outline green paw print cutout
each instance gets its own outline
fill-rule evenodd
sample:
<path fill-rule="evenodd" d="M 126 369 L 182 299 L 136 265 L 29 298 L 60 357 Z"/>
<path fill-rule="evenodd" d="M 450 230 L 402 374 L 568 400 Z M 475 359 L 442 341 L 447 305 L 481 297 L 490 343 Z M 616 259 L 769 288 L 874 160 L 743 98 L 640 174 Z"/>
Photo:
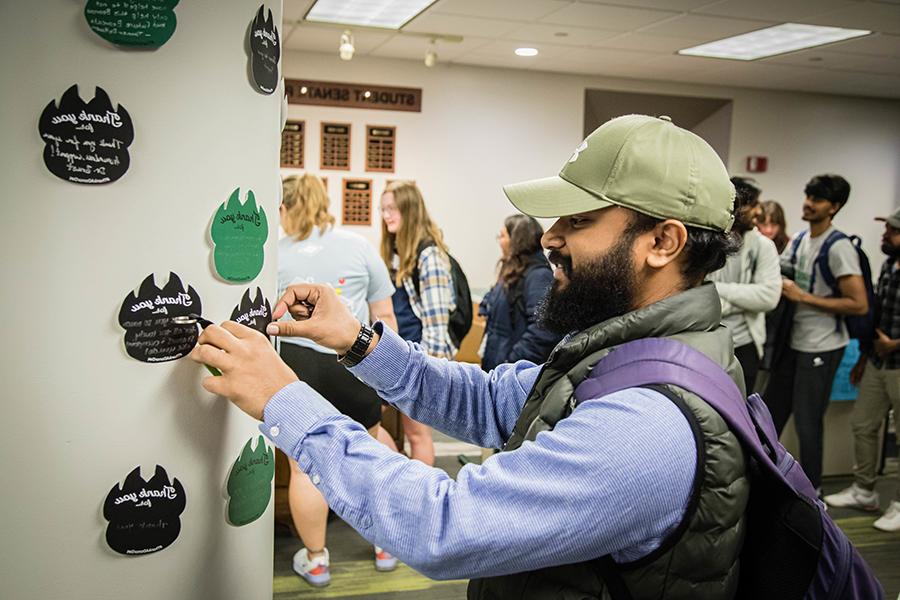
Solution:
<path fill-rule="evenodd" d="M 233 282 L 246 282 L 255 278 L 261 271 L 264 260 L 264 251 L 263 247 L 268 235 L 268 225 L 266 216 L 262 206 L 257 206 L 253 191 L 248 189 L 246 202 L 242 205 L 239 199 L 240 188 L 236 188 L 226 202 L 219 207 L 212 222 L 210 235 L 215 246 L 214 253 L 215 270 L 222 279 Z"/>
<path fill-rule="evenodd" d="M 149 48 L 159 47 L 166 43 L 174 33 L 176 26 L 176 16 L 173 10 L 180 0 L 88 0 L 85 6 L 84 14 L 90 28 L 101 37 L 114 44 L 121 46 L 133 46 Z"/>
<path fill-rule="evenodd" d="M 270 501 L 275 468 L 275 458 L 273 449 L 265 444 L 264 437 L 259 435 L 255 451 L 251 449 L 252 437 L 244 446 L 239 457 L 231 468 L 227 483 L 227 490 L 229 497 L 227 512 L 228 522 L 239 527 L 253 522 L 264 513 Z"/>

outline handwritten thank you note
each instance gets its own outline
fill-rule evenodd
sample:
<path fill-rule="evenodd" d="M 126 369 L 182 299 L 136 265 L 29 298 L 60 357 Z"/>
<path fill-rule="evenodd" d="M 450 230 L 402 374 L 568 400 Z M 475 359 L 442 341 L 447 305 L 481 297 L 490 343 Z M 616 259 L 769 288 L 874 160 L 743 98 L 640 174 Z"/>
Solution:
<path fill-rule="evenodd" d="M 257 206 L 253 191 L 248 189 L 246 203 L 240 204 L 239 188 L 234 190 L 226 202 L 219 207 L 213 218 L 210 235 L 215 246 L 214 253 L 214 263 L 216 271 L 222 279 L 233 282 L 245 282 L 254 279 L 261 271 L 264 260 L 264 251 L 263 247 L 268 235 L 268 223 L 262 206 Z"/>
<path fill-rule="evenodd" d="M 128 149 L 134 138 L 134 130 L 130 116 L 121 104 L 114 109 L 107 93 L 101 87 L 96 87 L 94 98 L 86 104 L 79 95 L 77 84 L 64 91 L 58 107 L 53 100 L 44 108 L 39 121 L 39 132 L 45 144 L 43 156 L 47 168 L 57 177 L 74 183 L 95 184 L 109 183 L 117 180 L 125 174 L 130 164 Z"/>
<path fill-rule="evenodd" d="M 272 448 L 266 445 L 263 436 L 259 436 L 255 450 L 251 449 L 253 438 L 247 441 L 239 457 L 232 466 L 226 486 L 229 498 L 227 515 L 229 523 L 236 526 L 242 526 L 254 521 L 264 513 L 270 501 L 275 468 L 275 457 Z"/>
<path fill-rule="evenodd" d="M 173 317 L 201 314 L 201 299 L 191 285 L 186 289 L 177 275 L 170 272 L 168 281 L 163 288 L 156 287 L 152 273 L 144 279 L 137 294 L 132 291 L 124 300 L 119 313 L 118 322 L 125 330 L 125 348 L 128 355 L 140 361 L 153 363 L 175 360 L 188 354 L 197 343 L 198 331 L 196 323 L 178 324 Z"/>
<path fill-rule="evenodd" d="M 86 20 L 93 31 L 106 40 L 114 44 L 122 46 L 159 47 L 166 43 L 174 33 L 176 26 L 176 16 L 173 10 L 180 0 L 88 0 L 84 12 Z"/>
<path fill-rule="evenodd" d="M 107 521 L 106 540 L 109 547 L 121 554 L 136 556 L 156 552 L 170 546 L 177 538 L 181 530 L 180 517 L 186 506 L 185 489 L 176 477 L 171 482 L 164 468 L 157 464 L 154 476 L 146 482 L 140 474 L 140 466 L 135 467 L 125 479 L 124 485 L 117 484 L 112 487 L 104 501 L 103 514 Z"/>
<path fill-rule="evenodd" d="M 275 90 L 278 83 L 278 63 L 280 59 L 280 42 L 278 30 L 274 22 L 272 11 L 268 9 L 268 16 L 264 19 L 264 5 L 261 5 L 250 27 L 250 49 L 251 69 L 255 85 L 260 92 L 270 96 Z"/>

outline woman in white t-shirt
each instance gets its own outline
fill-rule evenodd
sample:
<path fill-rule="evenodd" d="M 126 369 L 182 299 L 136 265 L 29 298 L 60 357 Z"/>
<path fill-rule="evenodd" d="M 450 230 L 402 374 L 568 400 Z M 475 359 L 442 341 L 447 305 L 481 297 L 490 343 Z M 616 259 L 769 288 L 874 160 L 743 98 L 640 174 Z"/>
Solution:
<path fill-rule="evenodd" d="M 287 177 L 283 182 L 283 200 L 280 208 L 281 224 L 286 235 L 279 242 L 279 296 L 293 283 L 329 283 L 347 303 L 358 319 L 364 323 L 380 320 L 393 329 L 397 329 L 391 297 L 395 290 L 388 272 L 374 247 L 360 235 L 334 227 L 335 218 L 328 212 L 329 202 L 323 181 L 313 174 Z M 379 428 L 382 403 L 376 392 L 362 383 L 337 362 L 334 352 L 304 338 L 281 338 L 280 355 L 300 378 L 333 404 L 338 410 L 362 424 L 375 437 Z M 325 544 L 328 507 L 322 495 L 295 461 L 291 460 L 291 475 L 289 497 L 292 519 L 305 547 L 296 553 L 293 560 L 294 570 L 313 586 L 324 586 L 330 582 L 329 557 Z M 375 547 L 376 570 L 390 570 L 396 566 L 396 560 L 382 549 Z"/>

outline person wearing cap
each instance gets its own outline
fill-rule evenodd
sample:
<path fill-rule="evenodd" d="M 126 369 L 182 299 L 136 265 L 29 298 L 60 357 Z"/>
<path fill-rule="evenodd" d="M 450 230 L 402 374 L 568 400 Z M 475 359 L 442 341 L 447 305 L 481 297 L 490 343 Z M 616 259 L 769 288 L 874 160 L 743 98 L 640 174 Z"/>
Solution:
<path fill-rule="evenodd" d="M 781 270 L 788 276 L 783 279 L 783 297 L 795 304 L 788 345 L 773 368 L 764 399 L 771 412 L 777 432 L 781 433 L 792 413 L 799 443 L 799 461 L 812 484 L 817 488 L 821 486 L 824 418 L 830 399 L 832 383 L 850 337 L 843 316 L 848 315 L 865 315 L 868 310 L 867 294 L 858 255 L 849 238 L 834 227 L 832 220 L 849 199 L 850 185 L 842 176 L 825 174 L 813 177 L 805 186 L 802 218 L 809 223 L 809 228 L 796 234 L 781 255 Z M 825 259 L 835 282 L 835 290 L 829 285 L 821 267 Z"/>
<path fill-rule="evenodd" d="M 547 328 L 568 334 L 543 366 L 524 361 L 500 365 L 488 374 L 478 367 L 431 357 L 378 323 L 372 329 L 353 318 L 327 286 L 293 285 L 276 304 L 275 316 L 290 311 L 297 321 L 275 323 L 270 334 L 304 336 L 336 351 L 350 371 L 409 416 L 484 447 L 504 448 L 480 465 L 464 465 L 455 481 L 442 471 L 388 451 L 351 420 L 339 414 L 280 361 L 263 335 L 231 322 L 206 328 L 190 357 L 221 369 L 221 377 L 203 379 L 206 390 L 225 396 L 262 423 L 261 431 L 298 462 L 337 513 L 365 537 L 424 574 L 437 579 L 470 578 L 469 598 L 606 598 L 610 586 L 626 587 L 632 598 L 729 598 L 735 595 L 750 486 L 743 449 L 723 420 L 704 400 L 679 388 L 630 388 L 602 396 L 576 399 L 573 388 L 586 379 L 591 367 L 624 342 L 651 337 L 675 338 L 709 356 L 744 390 L 729 331 L 721 325 L 720 301 L 714 285 L 703 282 L 739 245 L 732 234 L 734 188 L 720 159 L 706 141 L 662 118 L 630 114 L 604 123 L 578 146 L 557 176 L 503 188 L 518 210 L 536 217 L 558 217 L 541 240 L 557 268 L 540 318 Z"/>
<path fill-rule="evenodd" d="M 723 322 L 731 331 L 735 347 L 735 354 L 742 367 L 747 391 L 754 391 L 766 337 L 766 313 L 775 309 L 781 297 L 782 284 L 778 253 L 773 241 L 762 235 L 756 228 L 756 219 L 760 211 L 759 200 L 761 191 L 752 179 L 732 176 L 731 180 L 736 190 L 734 231 L 741 235 L 742 243 L 740 252 L 728 258 L 724 267 L 708 276 L 715 284 L 721 300 Z"/>
<path fill-rule="evenodd" d="M 868 511 L 879 511 L 879 495 L 875 488 L 879 450 L 879 434 L 888 410 L 893 409 L 896 420 L 900 418 L 900 208 L 890 216 L 875 219 L 885 223 L 881 249 L 887 257 L 882 267 L 875 291 L 875 314 L 876 334 L 871 353 L 862 352 L 857 363 L 851 372 L 851 382 L 860 387 L 850 420 L 853 433 L 855 459 L 853 484 L 840 492 L 824 496 L 825 502 L 831 506 L 856 508 Z M 896 473 L 892 476 L 896 481 L 894 496 L 883 515 L 872 524 L 877 529 L 890 532 L 900 531 L 900 476 Z"/>

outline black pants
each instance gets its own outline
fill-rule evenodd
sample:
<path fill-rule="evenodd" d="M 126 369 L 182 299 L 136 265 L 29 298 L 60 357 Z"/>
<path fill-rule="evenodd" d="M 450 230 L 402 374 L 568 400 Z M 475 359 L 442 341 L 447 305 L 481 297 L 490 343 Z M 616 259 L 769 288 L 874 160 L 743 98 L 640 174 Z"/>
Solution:
<path fill-rule="evenodd" d="M 734 353 L 742 368 L 744 376 L 746 390 L 748 395 L 753 393 L 757 374 L 759 369 L 760 360 L 755 343 L 751 343 L 735 348 Z"/>
<path fill-rule="evenodd" d="M 824 417 L 829 402 L 833 380 L 844 352 L 842 348 L 830 352 L 810 353 L 787 350 L 773 368 L 764 400 L 772 414 L 775 426 L 779 436 L 793 411 L 799 443 L 799 461 L 814 487 L 821 485 Z"/>

